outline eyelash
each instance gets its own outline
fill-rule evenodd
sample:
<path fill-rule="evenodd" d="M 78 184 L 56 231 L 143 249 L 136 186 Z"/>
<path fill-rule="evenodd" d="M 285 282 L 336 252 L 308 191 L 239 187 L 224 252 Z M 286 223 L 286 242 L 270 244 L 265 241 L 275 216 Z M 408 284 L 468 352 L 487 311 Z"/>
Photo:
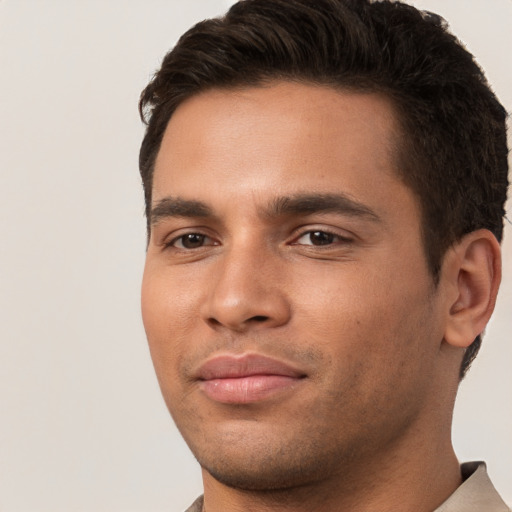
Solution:
<path fill-rule="evenodd" d="M 336 244 L 336 242 L 343 244 L 349 244 L 353 242 L 353 239 L 349 237 L 341 235 L 335 232 L 328 229 L 323 228 L 321 229 L 309 229 L 306 231 L 302 232 L 296 237 L 292 243 L 292 245 L 299 245 L 315 247 L 330 247 Z M 328 235 L 332 240 L 325 244 L 319 243 L 321 244 L 316 245 L 312 243 L 310 244 L 301 244 L 297 241 L 306 236 L 311 235 L 316 233 L 320 233 L 323 235 Z"/>
<path fill-rule="evenodd" d="M 173 238 L 168 242 L 164 244 L 165 248 L 172 248 L 183 251 L 189 251 L 205 247 L 202 242 L 199 247 L 184 247 L 183 241 L 188 237 L 193 237 L 193 236 L 201 238 L 203 243 L 205 239 L 211 239 L 214 243 L 209 244 L 205 246 L 214 246 L 219 244 L 214 242 L 212 238 L 207 235 L 203 233 L 197 232 L 188 232 L 190 233 L 185 233 Z M 181 240 L 182 247 L 176 247 L 176 243 Z"/>

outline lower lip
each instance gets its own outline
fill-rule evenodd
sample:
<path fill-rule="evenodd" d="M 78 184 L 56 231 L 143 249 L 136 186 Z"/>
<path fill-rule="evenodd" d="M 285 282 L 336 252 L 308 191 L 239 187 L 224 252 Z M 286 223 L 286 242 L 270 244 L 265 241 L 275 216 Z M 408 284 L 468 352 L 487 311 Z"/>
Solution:
<path fill-rule="evenodd" d="M 246 377 L 215 379 L 204 381 L 201 384 L 202 389 L 209 398 L 215 401 L 228 404 L 244 404 L 256 402 L 267 399 L 278 393 L 294 387 L 301 379 L 293 377 L 277 375 L 254 375 Z"/>

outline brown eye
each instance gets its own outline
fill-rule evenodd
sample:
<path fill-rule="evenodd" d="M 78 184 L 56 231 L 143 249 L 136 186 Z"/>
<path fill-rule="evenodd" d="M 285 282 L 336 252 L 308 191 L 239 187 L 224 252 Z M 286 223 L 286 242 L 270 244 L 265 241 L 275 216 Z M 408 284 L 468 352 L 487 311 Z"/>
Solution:
<path fill-rule="evenodd" d="M 300 236 L 295 243 L 298 245 L 321 246 L 329 245 L 335 243 L 340 237 L 334 234 L 325 231 L 319 230 L 314 231 L 309 231 Z"/>
<path fill-rule="evenodd" d="M 209 238 L 204 235 L 197 233 L 188 233 L 188 234 L 181 236 L 173 241 L 172 246 L 183 249 L 194 249 L 199 248 L 205 245 L 205 241 Z"/>
<path fill-rule="evenodd" d="M 328 245 L 333 243 L 335 239 L 335 235 L 327 232 L 321 231 L 313 231 L 308 234 L 311 244 L 316 246 L 323 245 Z"/>
<path fill-rule="evenodd" d="M 293 245 L 314 246 L 314 247 L 336 245 L 343 245 L 352 243 L 353 239 L 323 230 L 311 230 L 305 232 L 293 242 Z"/>

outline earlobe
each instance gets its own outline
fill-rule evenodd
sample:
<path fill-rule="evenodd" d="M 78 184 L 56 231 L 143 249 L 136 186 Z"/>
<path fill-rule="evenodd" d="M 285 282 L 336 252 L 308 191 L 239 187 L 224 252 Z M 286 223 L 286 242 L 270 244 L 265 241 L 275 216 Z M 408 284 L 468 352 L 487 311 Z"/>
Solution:
<path fill-rule="evenodd" d="M 450 299 L 448 315 L 444 338 L 446 342 L 455 347 L 464 348 L 468 347 L 478 335 L 482 333 L 494 309 L 497 294 L 501 278 L 501 252 L 499 244 L 494 235 L 488 230 L 482 229 L 467 234 L 448 251 L 443 265 L 444 277 L 450 281 L 451 288 L 454 292 Z"/>

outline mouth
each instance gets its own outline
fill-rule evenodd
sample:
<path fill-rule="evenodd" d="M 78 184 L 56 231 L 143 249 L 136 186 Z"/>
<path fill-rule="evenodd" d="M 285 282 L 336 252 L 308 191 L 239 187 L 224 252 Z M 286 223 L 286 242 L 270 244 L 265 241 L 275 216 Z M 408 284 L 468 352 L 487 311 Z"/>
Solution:
<path fill-rule="evenodd" d="M 207 397 L 214 401 L 227 404 L 247 404 L 262 401 L 294 388 L 307 377 L 305 373 L 282 361 L 258 354 L 251 354 L 233 355 L 229 354 L 217 356 L 209 360 L 200 367 L 197 376 L 201 389 Z"/>

